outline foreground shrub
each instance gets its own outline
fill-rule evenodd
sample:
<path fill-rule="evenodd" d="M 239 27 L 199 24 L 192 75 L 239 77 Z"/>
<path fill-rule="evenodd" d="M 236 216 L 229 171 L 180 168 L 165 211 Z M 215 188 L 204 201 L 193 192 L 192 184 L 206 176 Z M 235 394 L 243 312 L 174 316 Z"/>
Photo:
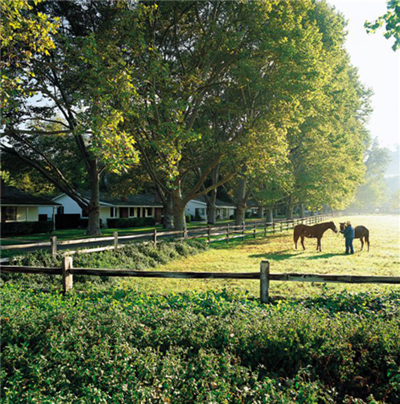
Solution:
<path fill-rule="evenodd" d="M 36 222 L 6 222 L 1 224 L 1 232 L 2 236 L 7 236 L 24 234 L 47 233 L 51 233 L 53 230 L 53 221 L 38 221 Z"/>
<path fill-rule="evenodd" d="M 98 268 L 144 270 L 155 267 L 159 265 L 165 264 L 171 260 L 196 254 L 203 251 L 208 248 L 206 241 L 192 240 L 186 241 L 171 241 L 159 243 L 156 246 L 152 243 L 129 243 L 115 252 L 111 250 L 87 254 L 76 254 L 73 258 L 73 265 L 76 267 L 87 268 Z M 61 283 L 61 276 L 22 274 L 1 274 L 2 281 L 14 281 L 29 287 L 42 286 L 59 288 Z M 13 265 L 22 266 L 53 267 L 61 267 L 62 257 L 53 257 L 48 251 L 38 250 L 27 254 L 15 257 Z M 118 283 L 120 279 L 113 277 L 104 277 L 84 276 L 74 275 L 74 283 L 78 284 L 88 282 L 95 284 L 114 283 Z"/>
<path fill-rule="evenodd" d="M 399 308 L 399 293 L 388 294 L 378 312 L 373 304 L 366 303 L 367 309 L 356 314 L 349 311 L 330 313 L 323 304 L 308 308 L 300 302 L 279 302 L 274 305 L 264 305 L 227 292 L 189 293 L 165 296 L 153 296 L 121 290 L 70 295 L 34 293 L 7 284 L 2 290 L 2 395 L 4 403 L 23 402 L 88 402 L 199 403 L 203 402 L 224 403 L 349 403 L 399 402 L 400 395 L 398 366 L 400 351 L 399 319 L 392 307 Z M 374 301 L 372 294 L 367 301 Z"/>

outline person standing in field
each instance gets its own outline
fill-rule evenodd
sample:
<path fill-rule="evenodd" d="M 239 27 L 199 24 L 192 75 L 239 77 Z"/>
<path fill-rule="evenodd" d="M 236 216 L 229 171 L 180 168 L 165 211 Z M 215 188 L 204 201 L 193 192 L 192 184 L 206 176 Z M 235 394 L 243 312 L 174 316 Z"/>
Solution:
<path fill-rule="evenodd" d="M 341 232 L 344 234 L 345 240 L 345 245 L 346 249 L 345 253 L 348 254 L 354 254 L 353 244 L 354 234 L 354 229 L 350 222 L 351 221 L 347 221 L 345 229 Z"/>

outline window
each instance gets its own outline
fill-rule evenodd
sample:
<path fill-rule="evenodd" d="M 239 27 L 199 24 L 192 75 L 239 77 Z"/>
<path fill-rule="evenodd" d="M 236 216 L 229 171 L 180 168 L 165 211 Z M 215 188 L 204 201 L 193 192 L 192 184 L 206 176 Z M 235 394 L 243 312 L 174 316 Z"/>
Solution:
<path fill-rule="evenodd" d="M 146 209 L 145 207 L 146 211 L 146 217 L 148 217 L 152 216 L 152 208 L 147 207 Z"/>
<path fill-rule="evenodd" d="M 113 218 L 114 216 L 114 209 L 112 206 L 110 209 L 110 217 Z"/>
<path fill-rule="evenodd" d="M 59 206 L 61 207 L 57 207 L 57 214 L 64 214 L 64 206 Z"/>
<path fill-rule="evenodd" d="M 129 209 L 129 216 L 132 217 L 136 214 L 134 214 L 134 209 L 135 208 L 131 207 Z"/>
<path fill-rule="evenodd" d="M 17 208 L 15 207 L 5 207 L 4 212 L 5 221 L 16 221 L 17 219 Z"/>

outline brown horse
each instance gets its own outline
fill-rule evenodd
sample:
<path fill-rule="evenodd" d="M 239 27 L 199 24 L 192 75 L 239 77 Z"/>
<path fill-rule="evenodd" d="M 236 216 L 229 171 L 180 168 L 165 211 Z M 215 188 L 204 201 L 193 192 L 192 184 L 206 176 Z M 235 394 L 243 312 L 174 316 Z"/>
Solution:
<path fill-rule="evenodd" d="M 354 238 L 356 239 L 360 239 L 361 243 L 361 251 L 363 250 L 364 242 L 364 240 L 367 245 L 369 251 L 370 244 L 369 239 L 369 230 L 364 226 L 361 225 L 354 228 Z M 341 233 L 345 229 L 346 225 L 345 223 L 340 223 L 340 229 Z"/>
<path fill-rule="evenodd" d="M 311 226 L 301 224 L 294 226 L 294 240 L 296 250 L 297 248 L 297 242 L 300 236 L 303 249 L 305 251 L 304 240 L 305 237 L 310 238 L 317 238 L 317 251 L 321 251 L 321 239 L 326 230 L 330 229 L 337 233 L 338 231 L 334 223 L 335 222 L 326 222 L 317 224 Z"/>

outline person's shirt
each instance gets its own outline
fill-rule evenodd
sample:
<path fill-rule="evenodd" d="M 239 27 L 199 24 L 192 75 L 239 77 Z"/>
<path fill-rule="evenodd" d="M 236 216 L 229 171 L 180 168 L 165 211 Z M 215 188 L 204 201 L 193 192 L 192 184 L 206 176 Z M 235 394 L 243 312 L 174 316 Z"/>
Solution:
<path fill-rule="evenodd" d="M 348 225 L 344 231 L 344 237 L 346 238 L 353 239 L 354 237 L 354 228 L 350 225 L 349 227 Z"/>

